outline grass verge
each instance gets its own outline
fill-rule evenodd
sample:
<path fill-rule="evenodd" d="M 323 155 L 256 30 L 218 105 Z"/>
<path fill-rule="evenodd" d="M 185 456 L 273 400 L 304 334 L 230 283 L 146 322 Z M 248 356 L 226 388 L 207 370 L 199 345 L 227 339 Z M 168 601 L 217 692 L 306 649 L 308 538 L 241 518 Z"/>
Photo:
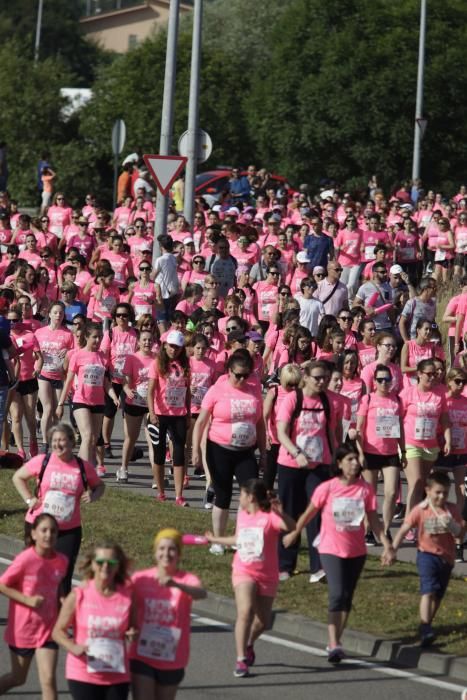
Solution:
<path fill-rule="evenodd" d="M 109 488 L 101 501 L 83 508 L 84 539 L 82 549 L 108 538 L 117 540 L 133 560 L 136 569 L 151 564 L 151 544 L 155 532 L 162 527 L 175 526 L 184 532 L 203 533 L 210 525 L 209 513 L 176 507 L 167 503 L 161 504 L 142 496 Z M 408 643 L 417 642 L 418 612 L 418 579 L 415 565 L 398 563 L 389 569 L 381 567 L 378 558 L 369 556 L 356 593 L 349 624 L 352 628 L 388 638 L 403 640 Z M 436 650 L 457 655 L 467 655 L 467 629 L 466 584 L 462 579 L 452 579 L 435 624 L 438 634 Z M 327 600 L 327 586 L 323 584 L 310 585 L 306 553 L 302 551 L 298 564 L 300 573 L 281 585 L 274 608 L 307 616 L 317 621 L 326 622 Z M 183 567 L 198 574 L 209 591 L 232 597 L 230 578 L 232 554 L 217 557 L 211 556 L 206 547 L 184 547 Z M 0 534 L 21 538 L 23 534 L 25 507 L 11 483 L 12 471 L 0 471 Z"/>

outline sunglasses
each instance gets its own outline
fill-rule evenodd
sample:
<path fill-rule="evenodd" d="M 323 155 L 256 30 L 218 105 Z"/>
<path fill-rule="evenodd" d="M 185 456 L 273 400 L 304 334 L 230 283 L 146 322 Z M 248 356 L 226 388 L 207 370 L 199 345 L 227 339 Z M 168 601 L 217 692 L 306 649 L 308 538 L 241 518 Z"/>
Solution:
<path fill-rule="evenodd" d="M 238 381 L 245 379 L 246 379 L 249 377 L 249 373 L 246 373 L 248 374 L 233 372 L 232 370 L 232 373 Z"/>
<path fill-rule="evenodd" d="M 11 319 L 11 318 L 9 319 L 10 323 L 16 323 L 20 321 L 20 319 L 19 318 Z"/>
<path fill-rule="evenodd" d="M 50 256 L 47 254 L 39 256 L 42 258 L 40 259 L 48 259 Z"/>
<path fill-rule="evenodd" d="M 311 375 L 311 378 L 318 382 L 319 381 L 325 381 L 327 377 L 325 376 L 327 375 Z"/>
<path fill-rule="evenodd" d="M 463 379 L 458 378 L 454 378 L 453 381 L 458 385 L 465 385 L 466 383 L 467 382 Z"/>
<path fill-rule="evenodd" d="M 203 264 L 204 261 L 202 260 L 194 260 L 193 263 L 196 264 Z"/>
<path fill-rule="evenodd" d="M 382 346 L 388 348 L 396 349 L 397 346 L 393 344 L 381 343 Z"/>
<path fill-rule="evenodd" d="M 391 383 L 392 379 L 388 377 L 376 377 L 375 380 L 378 383 Z"/>
<path fill-rule="evenodd" d="M 277 271 L 271 271 L 267 274 L 270 274 L 272 276 L 279 276 L 280 273 Z"/>
<path fill-rule="evenodd" d="M 315 273 L 314 276 L 317 277 L 324 277 L 324 273 Z"/>
<path fill-rule="evenodd" d="M 435 371 L 431 372 L 422 371 L 421 373 L 426 375 L 426 376 L 430 378 L 434 378 L 436 376 L 436 372 Z"/>
<path fill-rule="evenodd" d="M 290 293 L 285 291 L 286 292 L 280 292 L 280 295 L 283 296 L 289 296 Z"/>
<path fill-rule="evenodd" d="M 239 327 L 235 326 L 233 327 L 226 327 L 226 331 L 228 332 L 232 332 L 240 330 Z"/>
<path fill-rule="evenodd" d="M 77 321 L 79 322 L 72 322 L 72 325 L 76 327 L 78 327 L 82 325 L 81 322 Z"/>
<path fill-rule="evenodd" d="M 337 318 L 340 320 L 345 321 L 350 321 L 352 320 L 352 316 L 348 316 L 342 317 L 342 316 Z"/>
<path fill-rule="evenodd" d="M 141 225 L 136 225 L 135 228 L 138 229 L 143 229 L 146 227 Z"/>
<path fill-rule="evenodd" d="M 119 562 L 118 561 L 117 559 L 116 559 L 95 558 L 94 561 L 98 566 L 104 566 L 102 565 L 107 564 L 110 566 L 117 566 Z"/>
<path fill-rule="evenodd" d="M 343 271 L 343 268 L 330 268 L 332 269 L 330 270 L 334 269 L 335 272 L 339 272 L 339 273 Z"/>
<path fill-rule="evenodd" d="M 146 267 L 140 267 L 139 270 L 142 271 L 150 271 L 151 269 L 152 268 L 148 266 Z"/>
<path fill-rule="evenodd" d="M 118 313 L 114 316 L 116 316 L 116 318 L 129 318 L 129 314 L 125 313 Z"/>

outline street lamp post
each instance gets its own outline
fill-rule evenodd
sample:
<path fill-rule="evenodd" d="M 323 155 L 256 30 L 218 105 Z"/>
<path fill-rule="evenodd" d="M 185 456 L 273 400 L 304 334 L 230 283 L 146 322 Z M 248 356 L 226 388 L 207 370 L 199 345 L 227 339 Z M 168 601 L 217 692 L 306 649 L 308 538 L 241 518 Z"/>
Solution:
<path fill-rule="evenodd" d="M 37 64 L 39 57 L 39 53 L 41 33 L 42 20 L 43 4 L 43 0 L 39 0 L 38 6 L 37 19 L 36 30 L 35 43 L 34 60 Z"/>
<path fill-rule="evenodd" d="M 425 57 L 426 16 L 426 0 L 421 0 L 420 17 L 419 44 L 417 84 L 414 135 L 413 159 L 412 170 L 412 180 L 414 181 L 420 177 L 421 144 L 426 123 L 423 117 L 423 97 Z"/>

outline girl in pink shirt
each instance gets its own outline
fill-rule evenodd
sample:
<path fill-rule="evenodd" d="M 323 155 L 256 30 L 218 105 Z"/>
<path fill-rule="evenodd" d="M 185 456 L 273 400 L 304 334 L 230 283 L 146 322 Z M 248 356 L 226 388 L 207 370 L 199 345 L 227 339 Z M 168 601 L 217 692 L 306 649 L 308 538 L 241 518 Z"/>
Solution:
<path fill-rule="evenodd" d="M 19 306 L 11 306 L 7 317 L 11 324 L 10 334 L 14 345 L 18 353 L 20 366 L 17 383 L 12 392 L 10 407 L 10 415 L 12 423 L 12 430 L 19 455 L 25 460 L 24 439 L 22 420 L 24 416 L 29 432 L 29 441 L 30 457 L 36 456 L 38 450 L 36 428 L 36 411 L 38 391 L 37 371 L 35 369 L 35 362 L 42 362 L 42 357 L 37 339 L 32 330 L 22 323 L 22 314 Z"/>
<path fill-rule="evenodd" d="M 343 271 L 340 280 L 342 283 L 346 284 L 349 290 L 349 295 L 352 300 L 358 287 L 361 264 L 361 255 L 360 251 L 362 243 L 362 233 L 357 227 L 357 222 L 354 216 L 351 215 L 346 218 L 345 223 L 346 228 L 342 229 L 338 234 L 334 242 L 336 258 L 343 268 Z"/>
<path fill-rule="evenodd" d="M 39 398 L 43 407 L 43 412 L 41 420 L 41 428 L 42 438 L 45 443 L 48 431 L 53 422 L 62 388 L 64 376 L 64 363 L 68 351 L 72 350 L 74 345 L 72 333 L 63 325 L 64 317 L 64 306 L 62 302 L 53 302 L 49 309 L 47 326 L 42 327 L 35 331 L 36 336 L 43 359 L 38 361 L 36 368 L 38 372 Z"/>
<path fill-rule="evenodd" d="M 397 341 L 393 334 L 383 331 L 375 338 L 376 352 L 376 360 L 366 365 L 361 373 L 361 377 L 365 384 L 368 393 L 375 391 L 374 372 L 378 364 L 382 364 L 389 367 L 392 377 L 391 391 L 397 394 L 402 390 L 403 384 L 403 377 L 400 367 L 392 361 L 394 359 L 397 349 Z"/>
<path fill-rule="evenodd" d="M 132 590 L 128 575 L 129 561 L 119 545 L 112 542 L 106 542 L 92 549 L 84 559 L 81 569 L 84 581 L 70 593 L 64 602 L 53 632 L 53 639 L 67 650 L 66 669 L 65 673 L 73 700 L 112 698 L 123 700 L 128 699 L 130 675 L 126 641 L 135 639 L 136 631 L 133 626 L 132 601 Z M 68 628 L 73 626 L 73 637 L 69 636 Z"/>
<path fill-rule="evenodd" d="M 376 495 L 372 487 L 361 478 L 361 467 L 358 453 L 352 448 L 344 446 L 338 448 L 335 459 L 336 465 L 334 472 L 336 476 L 318 486 L 312 495 L 308 507 L 298 520 L 295 530 L 285 536 L 282 541 L 286 548 L 294 544 L 307 524 L 321 512 L 320 541 L 318 547 L 328 583 L 328 630 L 329 640 L 327 648 L 329 663 L 340 663 L 344 656 L 341 640 L 352 605 L 353 595 L 366 559 L 366 552 L 364 520 L 366 516 L 372 529 L 383 544 L 385 561 L 392 562 L 395 558 L 391 543 L 386 536 L 377 515 Z"/>
<path fill-rule="evenodd" d="M 127 277 L 133 276 L 133 266 L 131 258 L 129 254 L 124 252 L 123 247 L 123 237 L 120 235 L 114 235 L 111 240 L 111 249 L 102 253 L 100 257 L 101 260 L 108 260 L 115 274 L 115 282 L 120 289 L 124 288 Z"/>
<path fill-rule="evenodd" d="M 72 209 L 65 204 L 65 198 L 62 192 L 57 192 L 53 198 L 53 204 L 48 208 L 47 213 L 50 224 L 50 231 L 61 238 L 65 227 L 70 224 L 71 220 Z"/>
<path fill-rule="evenodd" d="M 128 479 L 128 465 L 131 458 L 136 441 L 139 435 L 142 423 L 148 411 L 147 400 L 149 384 L 149 370 L 154 361 L 153 344 L 154 340 L 152 330 L 141 330 L 138 339 L 138 349 L 136 353 L 129 354 L 126 358 L 123 370 L 123 390 L 125 394 L 124 417 L 124 442 L 122 452 L 122 460 L 121 467 L 117 471 L 116 478 L 118 482 L 126 483 Z M 148 444 L 151 453 L 152 445 L 148 439 Z"/>
<path fill-rule="evenodd" d="M 432 328 L 432 322 L 420 318 L 416 325 L 416 336 L 414 340 L 410 340 L 404 343 L 401 353 L 401 369 L 404 374 L 404 387 L 417 384 L 417 375 L 416 375 L 418 363 L 425 359 L 434 359 L 436 352 L 436 345 L 430 339 Z"/>
<path fill-rule="evenodd" d="M 173 457 L 176 505 L 183 506 L 187 505 L 183 495 L 185 456 L 185 448 L 191 399 L 190 390 L 190 372 L 189 363 L 185 348 L 185 339 L 180 331 L 170 330 L 162 344 L 160 352 L 149 370 L 149 382 L 147 403 L 151 425 L 159 426 L 159 438 L 154 450 L 154 459 L 153 472 L 159 493 L 157 499 L 162 502 L 167 500 L 164 488 L 164 477 L 166 450 L 166 438 L 169 431 L 173 447 Z"/>
<path fill-rule="evenodd" d="M 350 399 L 351 403 L 351 427 L 355 429 L 357 416 L 357 409 L 362 397 L 366 392 L 365 384 L 359 376 L 358 356 L 355 350 L 345 350 L 342 359 L 343 387 L 341 391 L 342 395 Z"/>
<path fill-rule="evenodd" d="M 115 274 L 112 269 L 108 268 L 99 272 L 96 276 L 96 283 L 91 287 L 87 315 L 89 319 L 102 322 L 111 318 L 120 298 L 120 291 L 118 285 L 115 281 Z"/>
<path fill-rule="evenodd" d="M 175 698 L 178 687 L 184 676 L 184 670 L 188 663 L 190 648 L 190 632 L 192 600 L 203 600 L 207 595 L 199 579 L 194 575 L 179 568 L 182 551 L 182 534 L 174 528 L 165 528 L 157 533 L 154 542 L 154 567 L 136 572 L 132 577 L 133 592 L 136 609 L 136 626 L 138 630 L 138 637 L 130 649 L 133 700 L 152 700 L 160 697 L 160 688 L 164 688 L 164 697 Z"/>
<path fill-rule="evenodd" d="M 22 551 L 0 577 L 0 592 L 10 600 L 7 625 L 5 631 L 5 640 L 9 646 L 12 670 L 0 678 L 0 695 L 6 693 L 9 689 L 23 685 L 26 681 L 31 662 L 35 654 L 43 698 L 53 699 L 57 697 L 55 674 L 58 652 L 57 646 L 52 640 L 51 635 L 58 613 L 58 604 L 61 582 L 67 570 L 67 558 L 62 554 L 55 551 L 58 532 L 57 522 L 50 514 L 40 514 L 33 522 L 26 549 Z"/>
<path fill-rule="evenodd" d="M 249 667 L 255 663 L 254 643 L 270 625 L 272 608 L 279 581 L 278 542 L 280 535 L 293 529 L 296 525 L 295 521 L 284 513 L 278 499 L 272 500 L 264 483 L 258 479 L 250 479 L 241 486 L 235 536 L 225 537 L 214 537 L 211 532 L 205 533 L 210 543 L 226 546 L 237 546 L 232 566 L 232 583 L 235 595 L 237 611 L 237 618 L 235 626 L 235 637 L 237 658 L 234 673 L 234 677 L 245 677 L 249 675 Z"/>
<path fill-rule="evenodd" d="M 191 340 L 190 370 L 191 386 L 190 384 L 191 398 L 191 425 L 187 440 L 187 447 L 191 445 L 192 432 L 197 419 L 201 410 L 202 402 L 209 388 L 214 384 L 216 376 L 216 363 L 211 359 L 207 357 L 207 352 L 209 345 L 206 336 L 196 333 Z M 206 487 L 208 489 L 211 481 L 206 459 L 206 441 L 202 440 L 202 450 L 203 468 L 206 479 Z M 196 471 L 195 474 L 199 475 Z"/>
<path fill-rule="evenodd" d="M 362 337 L 361 341 L 357 343 L 357 348 L 360 368 L 363 369 L 368 364 L 374 361 L 376 356 L 376 348 L 374 343 L 376 334 L 376 329 L 374 321 L 371 319 L 364 319 L 359 325 L 359 331 Z"/>

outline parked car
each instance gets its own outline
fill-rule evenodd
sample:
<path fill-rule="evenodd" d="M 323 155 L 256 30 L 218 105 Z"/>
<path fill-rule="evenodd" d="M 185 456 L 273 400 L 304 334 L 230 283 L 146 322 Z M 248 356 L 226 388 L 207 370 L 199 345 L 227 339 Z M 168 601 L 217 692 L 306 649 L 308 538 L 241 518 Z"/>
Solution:
<path fill-rule="evenodd" d="M 222 193 L 228 190 L 229 182 L 231 175 L 231 169 L 217 169 L 200 173 L 196 176 L 195 191 L 195 196 L 202 196 L 210 207 L 217 203 L 221 198 Z M 272 173 L 269 178 L 277 183 L 277 185 L 282 185 L 287 182 L 286 178 Z M 242 170 L 240 176 L 246 176 L 248 171 Z"/>

